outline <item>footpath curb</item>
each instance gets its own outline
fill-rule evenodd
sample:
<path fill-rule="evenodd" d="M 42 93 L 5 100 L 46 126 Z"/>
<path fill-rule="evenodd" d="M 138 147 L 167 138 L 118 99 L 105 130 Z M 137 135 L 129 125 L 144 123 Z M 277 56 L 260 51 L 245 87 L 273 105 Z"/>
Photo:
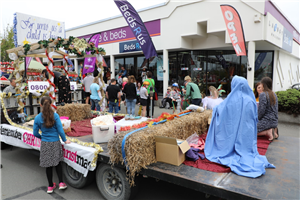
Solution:
<path fill-rule="evenodd" d="M 281 123 L 289 123 L 296 124 L 300 125 L 300 115 L 297 117 L 292 116 L 294 115 L 289 115 L 285 113 L 282 112 L 278 112 L 278 122 Z"/>

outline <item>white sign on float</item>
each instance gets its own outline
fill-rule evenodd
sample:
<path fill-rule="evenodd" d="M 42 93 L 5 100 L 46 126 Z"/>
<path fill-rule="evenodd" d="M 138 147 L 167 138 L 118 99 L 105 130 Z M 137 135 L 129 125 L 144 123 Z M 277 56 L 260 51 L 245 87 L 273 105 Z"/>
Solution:
<path fill-rule="evenodd" d="M 56 38 L 58 37 L 65 38 L 65 24 L 64 22 L 47 19 L 34 16 L 21 13 L 16 13 L 15 15 L 14 24 L 16 28 L 14 31 L 15 33 L 15 43 L 19 46 L 24 46 L 25 44 L 36 43 L 41 40 L 47 40 L 51 38 Z"/>
<path fill-rule="evenodd" d="M 73 91 L 77 90 L 77 83 L 75 82 L 70 82 L 70 89 Z"/>
<path fill-rule="evenodd" d="M 28 84 L 28 88 L 30 93 L 33 93 L 37 91 L 42 92 L 46 90 L 49 86 L 49 82 L 45 81 L 29 81 Z"/>

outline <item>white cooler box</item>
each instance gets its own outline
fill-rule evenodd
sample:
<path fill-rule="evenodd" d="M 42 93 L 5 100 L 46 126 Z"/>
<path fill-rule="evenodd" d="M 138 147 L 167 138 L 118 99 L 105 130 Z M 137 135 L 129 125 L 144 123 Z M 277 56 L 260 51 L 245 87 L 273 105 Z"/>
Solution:
<path fill-rule="evenodd" d="M 108 125 L 96 126 L 92 125 L 92 129 L 93 139 L 94 143 L 104 143 L 108 142 L 113 136 L 114 134 L 114 130 L 115 128 L 113 123 L 112 125 Z"/>

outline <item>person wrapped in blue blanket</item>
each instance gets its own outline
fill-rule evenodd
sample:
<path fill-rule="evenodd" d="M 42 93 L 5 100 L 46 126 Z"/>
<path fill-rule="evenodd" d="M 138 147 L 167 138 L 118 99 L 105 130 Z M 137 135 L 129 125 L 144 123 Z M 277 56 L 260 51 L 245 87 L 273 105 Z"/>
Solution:
<path fill-rule="evenodd" d="M 249 86 L 247 81 L 244 77 L 235 76 L 232 81 L 231 86 L 231 92 L 227 98 L 220 104 L 215 107 L 213 111 L 210 127 L 207 135 L 205 147 L 205 155 L 208 160 L 230 167 L 232 172 L 242 176 L 256 178 L 266 173 L 265 168 L 275 168 L 275 166 L 269 163 L 266 157 L 258 154 L 257 147 L 257 125 L 258 119 L 256 101 L 252 90 Z"/>

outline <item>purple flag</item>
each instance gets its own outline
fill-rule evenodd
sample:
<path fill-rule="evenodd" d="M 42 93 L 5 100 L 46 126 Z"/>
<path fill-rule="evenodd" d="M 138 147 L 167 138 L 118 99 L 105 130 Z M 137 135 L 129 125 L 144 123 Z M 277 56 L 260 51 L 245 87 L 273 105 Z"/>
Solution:
<path fill-rule="evenodd" d="M 29 66 L 32 59 L 32 57 L 25 57 L 26 66 L 26 70 L 27 70 Z"/>
<path fill-rule="evenodd" d="M 86 57 L 84 61 L 83 74 L 89 73 L 93 73 L 94 72 L 94 68 L 96 60 L 96 57 Z M 90 42 L 94 43 L 96 48 L 98 48 L 98 46 L 100 34 L 95 34 L 97 35 L 93 35 L 90 39 L 89 42 L 92 43 Z M 87 55 L 91 54 L 89 53 L 91 52 L 86 52 Z"/>
<path fill-rule="evenodd" d="M 114 0 L 114 1 L 118 7 L 122 14 L 132 31 L 140 45 L 147 60 L 148 59 L 152 57 L 157 56 L 157 53 L 151 38 L 143 22 L 138 14 L 134 8 L 130 3 L 125 0 Z"/>

